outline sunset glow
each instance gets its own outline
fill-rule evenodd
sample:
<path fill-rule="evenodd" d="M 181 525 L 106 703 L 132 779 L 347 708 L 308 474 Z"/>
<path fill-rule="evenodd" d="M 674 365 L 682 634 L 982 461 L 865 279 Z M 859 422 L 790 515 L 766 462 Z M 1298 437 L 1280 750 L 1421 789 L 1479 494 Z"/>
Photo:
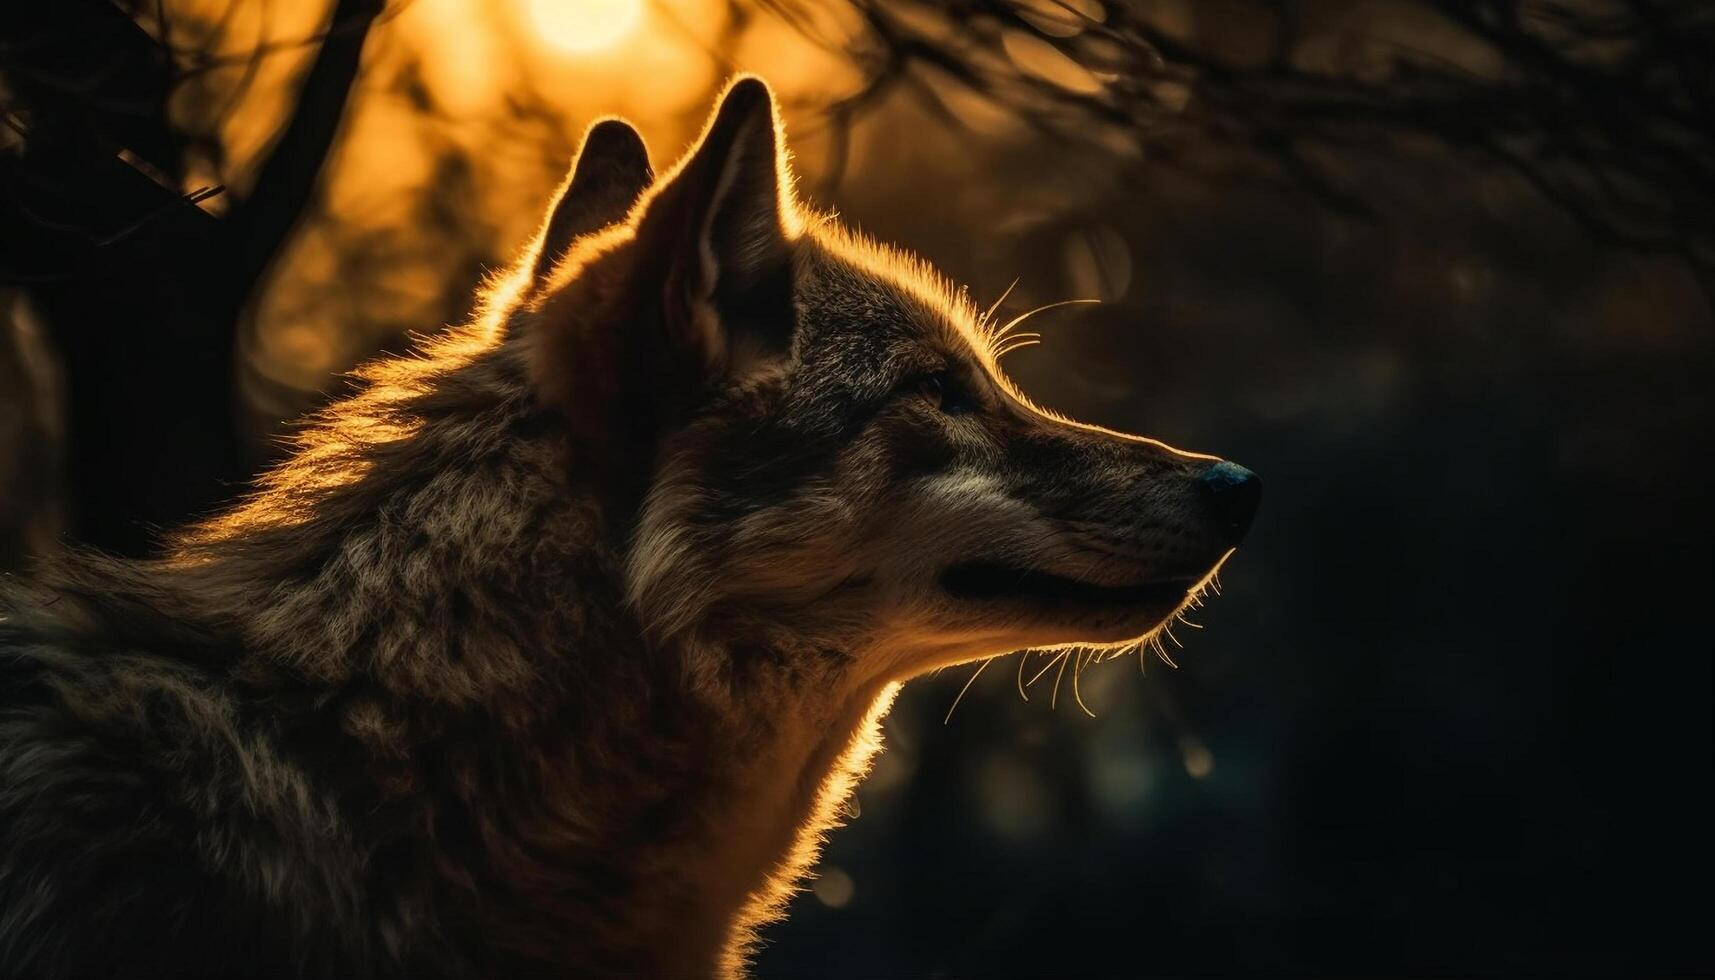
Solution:
<path fill-rule="evenodd" d="M 609 48 L 621 42 L 634 31 L 641 19 L 641 0 L 529 0 L 528 7 L 532 23 L 543 39 L 563 50 L 575 53 L 591 53 Z"/>

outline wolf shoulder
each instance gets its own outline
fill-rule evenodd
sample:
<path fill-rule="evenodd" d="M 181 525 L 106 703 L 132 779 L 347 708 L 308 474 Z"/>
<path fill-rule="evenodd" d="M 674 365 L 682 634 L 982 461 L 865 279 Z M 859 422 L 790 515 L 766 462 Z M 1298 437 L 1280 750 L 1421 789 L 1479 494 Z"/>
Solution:
<path fill-rule="evenodd" d="M 341 822 L 299 770 L 280 757 L 277 735 L 253 720 L 198 653 L 95 628 L 89 616 L 56 612 L 54 599 L 10 592 L 0 596 L 0 976 L 21 980 L 104 976 L 315 975 L 330 964 L 313 962 L 342 944 L 326 920 L 338 907 L 339 875 L 327 862 L 305 862 L 306 855 L 329 855 Z"/>

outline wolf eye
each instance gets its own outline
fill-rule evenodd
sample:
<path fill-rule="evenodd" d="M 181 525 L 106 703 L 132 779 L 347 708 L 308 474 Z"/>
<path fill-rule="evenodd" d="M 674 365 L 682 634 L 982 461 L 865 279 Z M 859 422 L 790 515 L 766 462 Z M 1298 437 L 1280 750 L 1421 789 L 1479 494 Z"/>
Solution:
<path fill-rule="evenodd" d="M 969 396 L 948 371 L 938 371 L 924 376 L 919 382 L 919 389 L 923 396 L 933 402 L 944 414 L 955 415 L 964 414 L 975 410 L 977 406 L 974 399 Z"/>

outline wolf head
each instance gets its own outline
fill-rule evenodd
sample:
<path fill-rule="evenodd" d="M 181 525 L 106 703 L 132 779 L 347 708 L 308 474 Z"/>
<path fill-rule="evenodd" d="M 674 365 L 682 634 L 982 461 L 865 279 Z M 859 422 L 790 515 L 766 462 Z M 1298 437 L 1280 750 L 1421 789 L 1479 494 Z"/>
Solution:
<path fill-rule="evenodd" d="M 936 667 L 1022 648 L 1125 645 L 1149 636 L 1193 598 L 1242 538 L 1256 507 L 1261 484 L 1243 467 L 1146 439 L 1071 421 L 1032 405 L 996 365 L 1005 336 L 922 261 L 868 241 L 796 203 L 773 98 L 760 79 L 732 83 L 692 151 L 656 181 L 636 133 L 618 121 L 599 123 L 518 278 L 522 305 L 512 319 L 539 391 L 568 421 L 589 488 L 603 501 L 623 548 L 627 597 L 656 641 L 756 641 L 811 657 L 831 654 L 867 679 L 896 680 Z"/>

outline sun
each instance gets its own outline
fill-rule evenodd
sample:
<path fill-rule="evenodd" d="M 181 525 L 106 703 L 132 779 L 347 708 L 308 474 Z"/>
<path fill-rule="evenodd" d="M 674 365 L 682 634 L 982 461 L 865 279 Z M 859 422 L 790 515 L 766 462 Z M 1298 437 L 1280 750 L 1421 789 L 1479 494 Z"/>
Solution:
<path fill-rule="evenodd" d="M 528 9 L 535 28 L 544 40 L 566 51 L 578 53 L 590 53 L 615 46 L 635 29 L 641 18 L 643 0 L 528 0 Z"/>

